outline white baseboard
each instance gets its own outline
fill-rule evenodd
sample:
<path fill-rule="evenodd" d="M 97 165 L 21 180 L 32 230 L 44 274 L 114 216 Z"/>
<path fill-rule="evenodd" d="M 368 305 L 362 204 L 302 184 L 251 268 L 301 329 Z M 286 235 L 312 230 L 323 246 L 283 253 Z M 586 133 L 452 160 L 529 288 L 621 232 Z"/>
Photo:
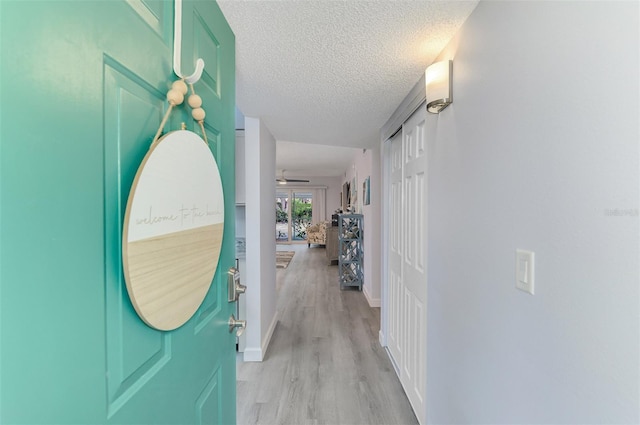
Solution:
<path fill-rule="evenodd" d="M 390 361 L 392 365 L 394 370 L 396 373 L 398 377 L 398 379 L 401 379 L 401 375 L 399 367 L 395 361 L 388 348 L 386 347 L 385 346 L 385 350 Z M 403 383 L 403 387 L 404 389 L 404 385 Z M 413 406 L 412 404 L 412 408 L 413 410 Z M 415 409 L 414 412 L 415 414 Z"/>
<path fill-rule="evenodd" d="M 243 361 L 248 362 L 262 362 L 266 353 L 269 344 L 278 321 L 278 312 L 276 311 L 263 341 L 260 348 L 253 348 L 245 347 L 243 355 Z"/>
<path fill-rule="evenodd" d="M 381 307 L 381 300 L 378 298 L 372 298 L 369 293 L 367 286 L 363 286 L 363 292 L 368 303 L 370 307 Z"/>
<path fill-rule="evenodd" d="M 382 330 L 380 328 L 379 333 L 379 342 L 382 347 L 386 347 L 387 345 L 386 338 Z"/>
<path fill-rule="evenodd" d="M 266 353 L 277 324 L 279 314 L 277 310 L 275 311 L 273 318 L 271 324 L 270 324 L 264 339 L 262 343 L 262 347 L 261 347 L 263 355 L 263 358 Z"/>
<path fill-rule="evenodd" d="M 245 347 L 245 349 L 243 353 L 243 361 L 246 362 L 261 362 L 263 359 L 263 353 L 261 349 L 257 348 L 251 348 Z"/>

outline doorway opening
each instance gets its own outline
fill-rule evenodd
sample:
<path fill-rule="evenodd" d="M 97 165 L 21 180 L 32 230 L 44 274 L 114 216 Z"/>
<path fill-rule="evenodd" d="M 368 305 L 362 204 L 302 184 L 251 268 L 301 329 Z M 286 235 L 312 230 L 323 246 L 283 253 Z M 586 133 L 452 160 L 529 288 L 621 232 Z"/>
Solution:
<path fill-rule="evenodd" d="M 304 243 L 307 238 L 306 229 L 311 223 L 312 217 L 313 195 L 311 191 L 289 190 L 284 190 L 278 189 L 276 193 L 276 212 L 275 237 L 277 243 Z"/>

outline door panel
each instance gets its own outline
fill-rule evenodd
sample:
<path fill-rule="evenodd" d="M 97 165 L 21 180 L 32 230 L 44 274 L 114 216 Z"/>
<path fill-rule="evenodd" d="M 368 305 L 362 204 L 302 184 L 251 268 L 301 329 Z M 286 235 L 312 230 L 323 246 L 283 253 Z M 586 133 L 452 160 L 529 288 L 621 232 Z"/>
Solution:
<path fill-rule="evenodd" d="M 204 79 L 194 86 L 207 113 L 206 126 L 209 144 L 220 168 L 225 197 L 225 236 L 219 263 L 210 291 L 194 317 L 175 332 L 161 332 L 147 327 L 138 317 L 129 301 L 122 272 L 121 240 L 124 212 L 131 184 L 166 109 L 165 95 L 172 81 L 173 6 L 172 2 L 131 0 L 80 2 L 0 2 L 1 79 L 0 83 L 0 277 L 0 423 L 235 423 L 235 336 L 229 333 L 226 322 L 236 307 L 226 301 L 225 271 L 234 264 L 234 90 L 234 37 L 215 2 L 184 1 L 183 72 L 190 73 L 197 56 L 206 60 Z M 197 134 L 200 130 L 183 106 L 173 113 L 164 131 L 178 129 L 182 121 Z"/>
<path fill-rule="evenodd" d="M 136 320 L 129 310 L 129 301 L 122 272 L 121 251 L 122 220 L 125 210 L 130 186 L 134 179 L 137 168 L 148 149 L 148 143 L 141 143 L 145 136 L 157 130 L 156 124 L 162 119 L 164 104 L 164 95 L 142 78 L 109 56 L 105 56 L 103 65 L 104 83 L 104 171 L 105 191 L 104 195 L 106 284 L 105 290 L 106 338 L 106 368 L 109 373 L 107 384 L 107 416 L 111 417 L 126 403 L 130 400 L 144 383 L 151 379 L 171 359 L 171 334 L 157 332 Z M 137 123 L 145 123 L 143 128 Z M 139 136 L 132 137 L 137 131 Z"/>
<path fill-rule="evenodd" d="M 407 297 L 406 313 L 408 346 L 401 380 L 419 421 L 425 424 L 426 412 L 424 373 L 426 366 L 426 344 L 427 320 L 425 307 L 427 296 L 426 253 L 426 184 L 425 180 L 427 163 L 425 148 L 425 128 L 426 112 L 424 108 L 420 108 L 403 124 L 403 135 L 405 150 L 403 173 L 405 179 L 406 209 L 404 238 L 407 247 L 403 267 L 404 284 Z"/>
<path fill-rule="evenodd" d="M 291 222 L 290 242 L 295 241 L 307 241 L 306 228 L 311 224 L 312 214 L 312 210 L 313 196 L 312 192 L 291 191 L 291 195 L 292 203 L 290 224 Z"/>
<path fill-rule="evenodd" d="M 277 215 L 276 230 L 276 242 L 290 242 L 290 197 L 289 199 L 290 191 L 278 191 L 276 194 Z"/>
<path fill-rule="evenodd" d="M 426 384 L 426 299 L 427 295 L 426 268 L 426 204 L 427 200 L 425 135 L 424 126 L 427 112 L 421 107 L 404 124 L 402 130 L 391 139 L 390 166 L 390 206 L 388 267 L 389 273 L 388 279 L 389 285 L 388 345 L 390 354 L 398 368 L 399 377 L 419 421 L 424 424 L 426 416 L 426 402 L 425 398 Z"/>
<path fill-rule="evenodd" d="M 311 224 L 312 216 L 313 193 L 308 191 L 301 191 L 290 189 L 285 190 L 279 189 L 276 194 L 276 242 L 287 243 L 306 242 L 306 228 Z"/>

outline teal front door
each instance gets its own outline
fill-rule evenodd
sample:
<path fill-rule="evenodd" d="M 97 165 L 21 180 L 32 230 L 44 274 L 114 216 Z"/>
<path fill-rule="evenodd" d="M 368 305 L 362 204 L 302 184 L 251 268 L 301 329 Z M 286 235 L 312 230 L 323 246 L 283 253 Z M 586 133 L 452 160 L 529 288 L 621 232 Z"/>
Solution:
<path fill-rule="evenodd" d="M 172 82 L 173 2 L 156 0 L 96 1 L 0 1 L 0 423 L 92 424 L 235 423 L 235 335 L 229 333 L 227 322 L 236 305 L 227 302 L 226 271 L 234 265 L 234 37 L 215 1 L 185 1 L 183 12 L 183 72 L 191 74 L 196 57 L 205 59 L 205 73 L 194 89 L 203 98 L 209 144 L 220 168 L 225 200 L 224 240 L 220 260 L 210 291 L 194 317 L 176 331 L 162 332 L 149 328 L 137 316 L 129 300 L 122 272 L 121 241 L 123 218 L 130 186 L 166 109 L 165 95 Z M 201 133 L 183 106 L 173 113 L 165 131 L 178 130 L 182 122 L 195 133 Z"/>

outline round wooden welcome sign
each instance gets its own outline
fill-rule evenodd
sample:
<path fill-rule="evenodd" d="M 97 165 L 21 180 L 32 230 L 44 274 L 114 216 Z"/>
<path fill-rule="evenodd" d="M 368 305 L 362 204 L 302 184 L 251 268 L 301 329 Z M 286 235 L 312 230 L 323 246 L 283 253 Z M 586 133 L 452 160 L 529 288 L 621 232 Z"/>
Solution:
<path fill-rule="evenodd" d="M 123 236 L 123 263 L 127 289 L 135 310 L 146 324 L 160 330 L 170 330 L 178 328 L 189 320 L 201 304 L 209 289 L 216 270 L 222 244 L 224 221 L 224 203 L 222 186 L 217 164 L 207 145 L 196 133 L 182 130 L 169 133 L 152 145 L 138 170 L 131 189 L 126 209 Z"/>

